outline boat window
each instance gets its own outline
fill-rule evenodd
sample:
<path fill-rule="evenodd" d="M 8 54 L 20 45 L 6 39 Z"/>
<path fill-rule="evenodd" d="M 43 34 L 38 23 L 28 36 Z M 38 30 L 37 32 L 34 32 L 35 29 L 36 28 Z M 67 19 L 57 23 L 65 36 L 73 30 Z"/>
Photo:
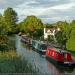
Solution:
<path fill-rule="evenodd" d="M 38 44 L 38 48 L 40 49 L 40 44 Z"/>
<path fill-rule="evenodd" d="M 67 54 L 65 52 L 63 55 L 65 59 L 67 58 Z"/>
<path fill-rule="evenodd" d="M 41 47 L 44 51 L 45 50 L 47 49 L 47 45 L 43 44 L 42 43 Z"/>
<path fill-rule="evenodd" d="M 58 58 L 58 53 L 56 53 L 56 58 Z"/>
<path fill-rule="evenodd" d="M 32 44 L 35 45 L 35 42 L 33 40 Z"/>
<path fill-rule="evenodd" d="M 63 58 L 66 59 L 67 59 L 67 53 L 63 52 L 62 51 Z"/>
<path fill-rule="evenodd" d="M 54 56 L 54 52 L 53 51 L 52 56 Z"/>

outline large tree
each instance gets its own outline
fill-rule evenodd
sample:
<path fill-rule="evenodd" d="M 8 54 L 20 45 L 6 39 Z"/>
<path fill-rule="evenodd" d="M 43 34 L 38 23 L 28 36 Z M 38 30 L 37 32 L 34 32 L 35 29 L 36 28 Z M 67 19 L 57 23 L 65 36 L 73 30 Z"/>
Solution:
<path fill-rule="evenodd" d="M 7 46 L 8 42 L 8 39 L 6 35 L 7 35 L 6 28 L 3 22 L 3 17 L 0 13 L 0 51 L 2 51 L 8 48 Z"/>
<path fill-rule="evenodd" d="M 6 27 L 3 21 L 3 17 L 1 13 L 0 15 L 0 35 L 6 35 L 7 34 Z"/>
<path fill-rule="evenodd" d="M 15 32 L 16 24 L 18 20 L 17 15 L 17 13 L 11 8 L 7 8 L 4 12 L 4 16 L 3 14 L 4 18 L 4 22 L 8 30 L 8 32 Z"/>
<path fill-rule="evenodd" d="M 25 32 L 29 34 L 30 35 L 34 35 L 32 34 L 36 31 L 38 31 L 38 29 L 43 28 L 43 24 L 42 21 L 35 16 L 31 15 L 32 16 L 27 16 L 24 20 L 24 21 L 19 24 L 19 28 L 20 30 Z"/>
<path fill-rule="evenodd" d="M 2 28 L 3 30 L 2 25 L 3 25 L 2 22 L 2 15 L 0 13 L 0 35 L 3 33 Z"/>
<path fill-rule="evenodd" d="M 69 50 L 75 51 L 75 21 L 74 19 L 70 25 L 70 32 L 69 36 L 70 36 L 68 40 L 67 39 L 66 48 Z"/>
<path fill-rule="evenodd" d="M 62 22 L 60 21 L 58 22 L 57 23 L 57 27 L 61 28 L 61 31 L 57 32 L 56 34 L 56 38 L 59 44 L 63 47 L 63 45 L 65 49 L 66 47 L 66 43 L 67 41 L 70 37 L 69 33 L 70 35 L 70 24 L 65 21 L 66 22 Z"/>

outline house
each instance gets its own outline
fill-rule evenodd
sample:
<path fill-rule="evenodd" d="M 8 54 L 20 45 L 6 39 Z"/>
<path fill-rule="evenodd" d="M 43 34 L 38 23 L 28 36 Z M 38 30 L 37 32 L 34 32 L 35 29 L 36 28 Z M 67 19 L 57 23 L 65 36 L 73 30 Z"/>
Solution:
<path fill-rule="evenodd" d="M 44 28 L 44 38 L 45 40 L 49 38 L 48 37 L 49 35 L 54 36 L 55 36 L 55 35 L 59 30 L 60 32 L 60 28 Z"/>

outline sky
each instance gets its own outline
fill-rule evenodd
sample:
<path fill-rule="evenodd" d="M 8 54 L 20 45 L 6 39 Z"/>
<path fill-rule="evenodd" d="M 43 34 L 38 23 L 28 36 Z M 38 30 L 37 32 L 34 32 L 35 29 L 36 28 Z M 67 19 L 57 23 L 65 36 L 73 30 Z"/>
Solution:
<path fill-rule="evenodd" d="M 0 0 L 0 13 L 4 14 L 3 13 L 3 11 L 8 7 L 12 7 L 18 14 L 19 20 L 21 21 L 25 18 L 30 15 L 34 15 L 41 19 L 44 23 L 53 23 L 59 21 L 66 21 L 64 20 L 69 21 L 70 21 L 74 19 L 75 19 L 75 0 Z"/>

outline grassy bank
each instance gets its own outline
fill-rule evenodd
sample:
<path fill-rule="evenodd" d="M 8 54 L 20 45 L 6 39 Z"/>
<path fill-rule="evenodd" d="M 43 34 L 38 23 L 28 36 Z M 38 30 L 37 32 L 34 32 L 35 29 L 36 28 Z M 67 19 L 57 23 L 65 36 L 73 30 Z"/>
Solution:
<path fill-rule="evenodd" d="M 31 64 L 30 64 L 26 61 L 25 60 L 21 60 L 21 58 L 16 56 L 16 52 L 14 51 L 10 51 L 8 52 L 0 52 L 0 73 L 37 73 L 37 72 L 33 70 Z"/>
<path fill-rule="evenodd" d="M 33 73 L 35 75 L 34 73 L 38 73 L 34 70 L 33 69 L 30 63 L 28 63 L 28 60 L 27 62 L 24 58 L 24 60 L 20 58 L 22 57 L 18 57 L 16 53 L 15 42 L 15 37 L 13 36 L 14 37 L 10 36 L 8 37 L 9 39 L 7 44 L 8 48 L 7 50 L 1 50 L 0 53 L 0 73 Z"/>

